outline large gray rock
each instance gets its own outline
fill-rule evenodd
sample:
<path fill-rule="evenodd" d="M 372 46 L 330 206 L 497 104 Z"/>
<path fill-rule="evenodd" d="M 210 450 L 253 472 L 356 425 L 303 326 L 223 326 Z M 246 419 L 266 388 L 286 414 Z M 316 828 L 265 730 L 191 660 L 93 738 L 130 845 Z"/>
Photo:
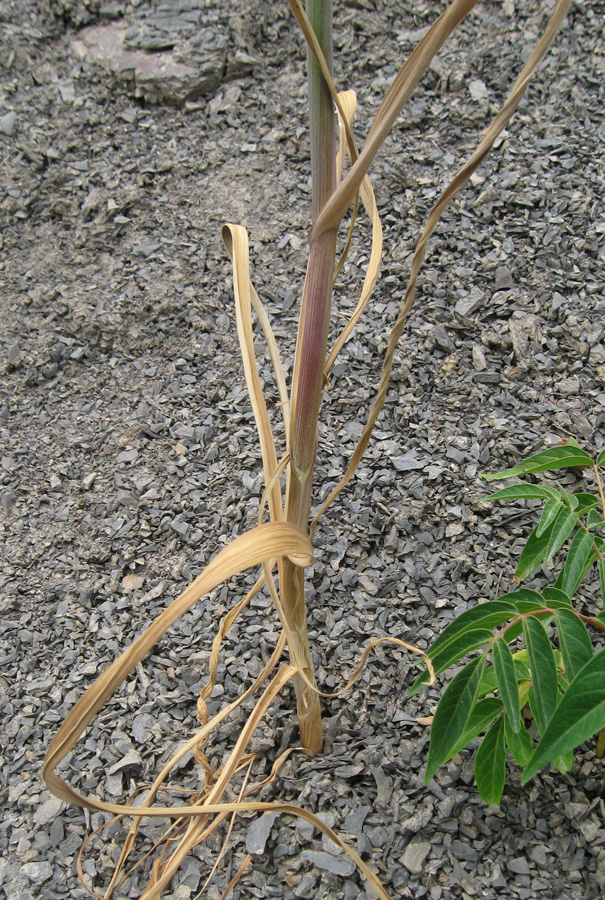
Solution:
<path fill-rule="evenodd" d="M 106 25 L 95 25 L 82 29 L 72 42 L 72 49 L 82 61 L 102 66 L 137 98 L 153 104 L 182 105 L 187 101 L 212 94 L 220 84 L 226 67 L 228 40 L 222 33 L 201 32 L 175 48 L 149 53 L 147 49 L 132 49 L 132 30 L 125 24 L 113 23 Z M 163 45 L 174 44 L 174 39 L 166 37 Z"/>

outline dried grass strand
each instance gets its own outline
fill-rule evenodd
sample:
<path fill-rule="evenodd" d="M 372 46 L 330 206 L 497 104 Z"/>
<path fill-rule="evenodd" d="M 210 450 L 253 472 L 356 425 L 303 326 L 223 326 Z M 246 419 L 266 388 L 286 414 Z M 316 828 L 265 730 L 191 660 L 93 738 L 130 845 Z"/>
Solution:
<path fill-rule="evenodd" d="M 77 791 L 56 774 L 55 769 L 70 751 L 88 724 L 105 702 L 172 625 L 206 593 L 233 576 L 265 561 L 291 555 L 308 565 L 312 559 L 312 547 L 308 536 L 291 524 L 280 522 L 261 525 L 235 539 L 216 556 L 195 580 L 96 680 L 71 710 L 51 743 L 45 758 L 42 775 L 51 793 L 63 800 L 78 806 L 115 813 L 121 811 L 114 805 L 100 806 Z"/>
<path fill-rule="evenodd" d="M 327 357 L 323 374 L 327 378 L 339 354 L 364 312 L 370 299 L 378 277 L 383 251 L 383 231 L 370 179 L 367 175 L 361 183 L 360 190 L 361 199 L 371 223 L 372 235 L 370 257 L 364 280 L 360 297 L 356 308 L 334 344 Z M 348 91 L 341 94 L 341 103 L 343 112 L 351 125 L 356 109 L 356 96 L 354 91 Z"/>
<path fill-rule="evenodd" d="M 252 855 L 248 853 L 237 871 L 221 894 L 218 900 L 226 900 L 249 866 L 252 860 Z"/>
<path fill-rule="evenodd" d="M 388 341 L 378 391 L 363 431 L 344 476 L 322 504 L 313 519 L 310 530 L 311 537 L 319 519 L 352 478 L 367 447 L 374 427 L 385 401 L 393 364 L 393 359 L 409 313 L 414 303 L 417 278 L 425 256 L 427 243 L 445 209 L 484 159 L 498 136 L 511 119 L 528 87 L 533 74 L 549 48 L 567 13 L 572 0 L 558 0 L 544 32 L 522 70 L 501 109 L 488 128 L 475 150 L 459 170 L 432 209 L 416 246 L 412 260 L 410 276 L 400 311 Z"/>
<path fill-rule="evenodd" d="M 247 232 L 242 225 L 224 224 L 222 231 L 222 237 L 232 262 L 237 329 L 247 387 L 254 414 L 261 447 L 265 480 L 268 485 L 277 466 L 277 456 L 267 408 L 256 362 L 251 311 L 252 307 L 249 267 L 249 248 Z M 273 486 L 268 495 L 268 501 L 271 522 L 275 522 L 283 520 L 283 505 L 279 482 L 274 480 Z"/>
<path fill-rule="evenodd" d="M 479 0 L 454 0 L 450 7 L 442 13 L 413 51 L 389 88 L 380 106 L 363 148 L 349 172 L 322 208 L 313 225 L 309 237 L 309 243 L 316 241 L 323 233 L 337 228 L 376 155 L 404 106 L 435 56 L 452 32 L 476 4 Z"/>

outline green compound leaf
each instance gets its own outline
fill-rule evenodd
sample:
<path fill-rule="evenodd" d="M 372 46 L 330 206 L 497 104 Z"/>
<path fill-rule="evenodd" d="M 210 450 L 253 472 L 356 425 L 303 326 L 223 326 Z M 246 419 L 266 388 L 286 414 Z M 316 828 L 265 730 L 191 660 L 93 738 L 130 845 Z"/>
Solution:
<path fill-rule="evenodd" d="M 469 608 L 445 628 L 428 650 L 437 675 L 471 651 L 487 643 L 494 636 L 486 629 L 491 629 L 515 617 L 517 612 L 513 604 L 502 598 Z M 428 672 L 424 671 L 407 693 L 408 698 L 415 695 L 429 679 Z"/>
<path fill-rule="evenodd" d="M 457 634 L 473 628 L 492 628 L 514 617 L 516 612 L 513 602 L 508 600 L 508 594 L 501 598 L 476 605 L 466 610 L 444 629 L 434 642 L 428 652 L 431 657 L 450 641 Z"/>
<path fill-rule="evenodd" d="M 499 804 L 504 786 L 506 774 L 506 758 L 504 720 L 501 716 L 490 728 L 484 738 L 476 754 L 474 766 L 475 779 L 482 799 L 488 804 Z"/>
<path fill-rule="evenodd" d="M 513 731 L 519 732 L 522 726 L 519 705 L 519 692 L 514 659 L 507 642 L 502 637 L 494 643 L 492 648 L 493 666 L 495 670 L 499 692 Z"/>
<path fill-rule="evenodd" d="M 577 502 L 575 508 L 577 514 L 580 518 L 582 516 L 594 508 L 600 505 L 599 499 L 595 496 L 587 493 L 579 492 L 578 494 L 568 496 L 574 496 Z"/>
<path fill-rule="evenodd" d="M 500 501 L 512 499 L 544 499 L 549 500 L 553 499 L 558 500 L 560 495 L 557 489 L 541 485 L 522 484 L 516 484 L 500 490 L 484 498 L 479 498 L 480 502 L 495 501 Z"/>
<path fill-rule="evenodd" d="M 508 626 L 506 630 L 506 639 L 509 644 L 519 637 L 522 633 L 522 621 L 523 620 L 519 619 Z"/>
<path fill-rule="evenodd" d="M 435 669 L 435 674 L 439 674 L 461 659 L 473 650 L 480 648 L 492 640 L 493 636 L 491 630 L 477 627 L 469 629 L 455 636 L 446 644 L 441 646 L 438 651 L 429 653 Z"/>
<path fill-rule="evenodd" d="M 496 717 L 499 714 L 503 713 L 504 709 L 503 705 L 500 699 L 493 697 L 477 701 L 474 707 L 467 725 L 457 744 L 453 749 L 447 761 L 458 753 L 487 728 Z"/>
<path fill-rule="evenodd" d="M 605 449 L 601 450 L 598 455 L 596 460 L 596 464 L 597 466 L 601 466 L 605 465 Z"/>
<path fill-rule="evenodd" d="M 548 549 L 550 537 L 550 532 L 547 532 L 539 538 L 536 533 L 537 529 L 534 529 L 528 539 L 519 559 L 515 575 L 520 581 L 524 580 L 544 562 Z"/>
<path fill-rule="evenodd" d="M 556 613 L 555 618 L 558 630 L 559 645 L 565 666 L 565 675 L 571 683 L 583 667 L 593 657 L 593 648 L 589 634 L 582 620 L 572 610 L 562 609 Z"/>
<path fill-rule="evenodd" d="M 514 604 L 517 611 L 522 614 L 533 611 L 538 611 L 542 609 L 546 606 L 543 596 L 539 592 L 525 588 L 521 588 L 504 596 Z"/>
<path fill-rule="evenodd" d="M 543 589 L 542 595 L 547 606 L 555 609 L 560 608 L 571 608 L 572 606 L 571 598 L 562 590 L 552 587 L 547 587 Z"/>
<path fill-rule="evenodd" d="M 556 519 L 549 534 L 549 541 L 544 561 L 549 562 L 569 537 L 573 531 L 577 523 L 578 518 L 576 512 L 565 507 L 559 514 Z"/>
<path fill-rule="evenodd" d="M 534 590 L 526 588 L 520 588 L 504 595 L 500 599 L 513 604 L 517 610 L 535 609 L 539 609 L 545 606 L 543 595 Z"/>
<path fill-rule="evenodd" d="M 557 676 L 552 647 L 545 629 L 535 617 L 528 617 L 523 624 L 523 629 L 532 679 L 532 686 L 530 690 L 530 706 L 540 733 L 543 733 L 557 706 L 557 697 L 558 693 Z"/>
<path fill-rule="evenodd" d="M 485 670 L 480 687 L 479 696 L 482 697 L 488 694 L 497 692 L 499 689 L 495 666 L 491 665 Z M 513 658 L 516 682 L 521 682 L 530 678 L 529 669 L 525 661 L 518 658 L 518 653 L 514 653 Z M 506 640 L 508 640 L 508 631 L 506 635 Z M 527 651 L 521 651 L 523 654 Z"/>
<path fill-rule="evenodd" d="M 457 635 L 436 653 L 429 650 L 429 655 L 433 664 L 435 674 L 439 674 L 472 651 L 489 643 L 493 637 L 492 631 L 480 628 L 473 628 Z M 416 681 L 408 691 L 407 697 L 414 696 L 429 680 L 429 674 L 426 670 Z"/>
<path fill-rule="evenodd" d="M 562 511 L 566 508 L 559 498 L 549 500 L 544 507 L 540 520 L 536 529 L 536 537 L 540 537 L 551 527 Z"/>
<path fill-rule="evenodd" d="M 533 747 L 531 738 L 527 730 L 523 726 L 517 734 L 512 729 L 510 722 L 505 715 L 505 732 L 506 742 L 513 757 L 517 764 L 523 767 L 529 762 L 533 751 Z"/>
<path fill-rule="evenodd" d="M 604 604 L 605 602 L 605 558 L 598 559 L 598 569 L 599 581 L 601 593 L 601 598 Z"/>
<path fill-rule="evenodd" d="M 432 725 L 425 784 L 430 781 L 438 768 L 452 756 L 467 728 L 476 702 L 481 678 L 487 660 L 484 654 L 470 662 L 455 676 L 447 687 L 438 705 Z"/>
<path fill-rule="evenodd" d="M 594 550 L 594 539 L 593 535 L 581 529 L 575 535 L 566 558 L 563 568 L 556 581 L 556 586 L 570 596 L 574 594 L 595 557 Z"/>
<path fill-rule="evenodd" d="M 599 528 L 603 528 L 605 524 L 604 519 L 603 521 L 601 510 L 594 508 L 589 510 L 587 516 L 586 521 L 586 525 L 588 529 L 593 530 Z"/>
<path fill-rule="evenodd" d="M 486 481 L 499 480 L 511 477 L 547 471 L 552 471 L 563 468 L 592 466 L 593 462 L 589 454 L 577 446 L 575 442 L 570 441 L 564 446 L 554 447 L 534 455 L 520 463 L 516 466 L 497 473 L 488 474 L 483 476 Z"/>
<path fill-rule="evenodd" d="M 550 762 L 572 751 L 605 727 L 605 651 L 601 650 L 588 661 L 570 684 L 535 749 L 522 777 L 522 784 L 526 782 Z"/>
<path fill-rule="evenodd" d="M 561 497 L 563 502 L 568 509 L 575 510 L 579 507 L 579 494 L 571 494 L 561 489 Z"/>

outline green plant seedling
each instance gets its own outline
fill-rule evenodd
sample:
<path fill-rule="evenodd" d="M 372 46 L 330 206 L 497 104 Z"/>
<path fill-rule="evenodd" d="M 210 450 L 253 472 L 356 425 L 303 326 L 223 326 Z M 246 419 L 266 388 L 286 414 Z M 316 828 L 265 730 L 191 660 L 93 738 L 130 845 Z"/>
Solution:
<path fill-rule="evenodd" d="M 521 588 L 465 611 L 441 633 L 428 652 L 437 673 L 463 659 L 471 651 L 481 651 L 454 676 L 442 695 L 432 725 L 426 781 L 467 744 L 485 732 L 475 757 L 474 773 L 478 790 L 486 803 L 499 803 L 505 786 L 507 750 L 522 770 L 521 781 L 525 783 L 551 762 L 563 773 L 572 767 L 574 749 L 598 734 L 596 757 L 605 753 L 605 650 L 603 644 L 605 613 L 585 614 L 576 593 L 591 569 L 598 568 L 600 606 L 605 602 L 604 539 L 605 500 L 601 470 L 605 463 L 604 450 L 594 459 L 572 439 L 564 444 L 533 455 L 513 468 L 483 477 L 491 481 L 573 468 L 592 473 L 597 493 L 569 492 L 558 486 L 519 482 L 489 495 L 485 500 L 539 499 L 545 504 L 540 519 L 527 540 L 516 569 L 515 580 L 521 583 L 541 566 L 560 559 L 562 564 L 553 586 L 537 591 Z M 425 672 L 410 691 L 415 692 L 428 680 Z M 514 650 L 517 640 L 524 640 L 524 649 Z M 535 730 L 527 728 L 528 718 L 534 722 Z"/>

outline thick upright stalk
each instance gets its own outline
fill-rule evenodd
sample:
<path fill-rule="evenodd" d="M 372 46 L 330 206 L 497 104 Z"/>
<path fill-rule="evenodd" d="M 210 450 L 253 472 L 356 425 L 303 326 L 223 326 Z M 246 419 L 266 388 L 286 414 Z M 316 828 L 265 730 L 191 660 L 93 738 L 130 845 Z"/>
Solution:
<path fill-rule="evenodd" d="M 291 438 L 290 447 L 291 456 L 286 504 L 286 519 L 302 529 L 308 529 L 312 481 L 317 445 L 317 425 L 323 390 L 323 377 L 329 326 L 336 243 L 336 231 L 327 231 L 311 245 L 296 348 L 292 392 Z M 309 54 L 308 71 L 311 150 L 313 215 L 315 219 L 336 188 L 336 127 L 333 101 L 314 58 Z M 313 665 L 308 642 L 303 570 L 286 560 L 281 569 L 282 604 L 308 681 L 315 685 Z M 315 753 L 320 751 L 323 743 L 319 699 L 302 677 L 294 680 L 296 692 L 299 724 L 303 746 Z M 307 0 L 307 13 L 328 62 L 332 67 L 332 0 Z"/>

